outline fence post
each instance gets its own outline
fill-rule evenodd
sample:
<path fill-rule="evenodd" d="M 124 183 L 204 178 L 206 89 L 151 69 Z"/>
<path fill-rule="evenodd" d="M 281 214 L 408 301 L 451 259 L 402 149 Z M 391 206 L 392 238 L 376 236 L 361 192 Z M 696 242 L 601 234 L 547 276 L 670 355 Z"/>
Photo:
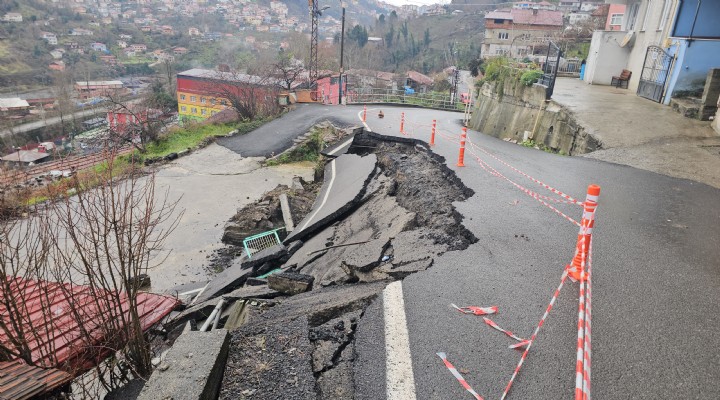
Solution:
<path fill-rule="evenodd" d="M 457 166 L 460 167 L 464 167 L 464 158 L 466 139 L 467 133 L 467 129 L 468 128 L 464 127 L 462 129 L 462 133 L 460 137 L 460 146 Z"/>
<path fill-rule="evenodd" d="M 584 209 L 581 221 L 581 225 L 578 237 L 574 256 L 568 268 L 568 275 L 575 280 L 582 281 L 585 276 L 585 260 L 587 260 L 592 231 L 594 224 L 594 213 L 597 206 L 597 202 L 600 191 L 600 187 L 596 185 L 590 185 L 587 190 L 586 200 L 583 204 Z"/>
<path fill-rule="evenodd" d="M 436 123 L 436 120 L 433 120 L 432 123 L 432 127 L 430 140 L 429 145 L 434 147 L 435 143 Z"/>
<path fill-rule="evenodd" d="M 364 105 L 363 113 L 362 122 L 366 122 L 367 107 L 368 106 Z"/>
<path fill-rule="evenodd" d="M 404 133 L 404 123 L 405 119 L 404 112 L 401 113 L 400 129 L 400 133 Z"/>

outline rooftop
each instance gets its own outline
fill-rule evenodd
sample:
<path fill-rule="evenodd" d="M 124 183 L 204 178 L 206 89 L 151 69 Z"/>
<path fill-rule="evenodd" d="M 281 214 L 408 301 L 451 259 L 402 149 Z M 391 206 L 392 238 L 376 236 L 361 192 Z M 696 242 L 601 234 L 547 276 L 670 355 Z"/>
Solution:
<path fill-rule="evenodd" d="M 25 100 L 15 97 L 17 98 L 0 98 L 0 109 L 5 108 L 14 108 L 29 107 L 29 103 Z"/>
<path fill-rule="evenodd" d="M 258 76 L 239 73 L 230 71 L 228 72 L 222 72 L 217 70 L 194 68 L 189 70 L 181 72 L 177 74 L 178 77 L 199 78 L 204 79 L 230 81 L 246 83 L 257 84 L 269 83 L 268 80 Z"/>
<path fill-rule="evenodd" d="M 514 24 L 535 25 L 540 25 L 563 26 L 563 15 L 561 11 L 542 10 L 522 9 L 504 9 L 492 11 L 486 14 L 485 19 L 496 19 L 511 20 Z"/>

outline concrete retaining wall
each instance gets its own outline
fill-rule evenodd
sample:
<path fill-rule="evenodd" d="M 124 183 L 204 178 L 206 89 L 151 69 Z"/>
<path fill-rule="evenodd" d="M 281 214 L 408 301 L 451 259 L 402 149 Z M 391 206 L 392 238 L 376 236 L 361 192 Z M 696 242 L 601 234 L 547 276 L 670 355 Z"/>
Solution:
<path fill-rule="evenodd" d="M 541 143 L 556 152 L 571 155 L 587 153 L 601 148 L 601 144 L 597 139 L 586 132 L 584 127 L 580 126 L 569 111 L 555 102 L 545 100 L 545 88 L 539 85 L 525 86 L 513 78 L 509 78 L 501 85 L 495 82 L 484 84 L 478 98 L 468 127 L 502 139 L 507 138 L 522 142 L 526 139 L 532 139 L 537 143 Z"/>

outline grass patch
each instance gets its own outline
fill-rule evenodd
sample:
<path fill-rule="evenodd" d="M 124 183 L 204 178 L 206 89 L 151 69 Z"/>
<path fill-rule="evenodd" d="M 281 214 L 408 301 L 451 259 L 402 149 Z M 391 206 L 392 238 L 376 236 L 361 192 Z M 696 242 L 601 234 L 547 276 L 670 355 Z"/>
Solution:
<path fill-rule="evenodd" d="M 262 119 L 254 121 L 226 124 L 193 124 L 180 128 L 180 127 L 172 129 L 165 135 L 155 142 L 151 143 L 147 146 L 147 151 L 143 156 L 148 158 L 157 157 L 161 157 L 197 146 L 209 137 L 222 136 L 233 130 L 237 129 L 238 134 L 245 134 L 256 129 L 271 119 Z"/>
<path fill-rule="evenodd" d="M 306 141 L 292 150 L 284 152 L 274 159 L 267 160 L 266 165 L 269 166 L 305 161 L 316 162 L 321 159 L 321 152 L 325 145 L 324 138 L 327 129 L 333 129 L 331 128 L 312 128 L 310 137 Z"/>
<path fill-rule="evenodd" d="M 519 143 L 519 144 L 525 147 L 531 148 L 535 148 L 546 152 L 549 153 L 563 155 L 567 155 L 562 151 L 558 152 L 549 147 L 548 147 L 542 143 L 538 143 L 531 139 Z"/>

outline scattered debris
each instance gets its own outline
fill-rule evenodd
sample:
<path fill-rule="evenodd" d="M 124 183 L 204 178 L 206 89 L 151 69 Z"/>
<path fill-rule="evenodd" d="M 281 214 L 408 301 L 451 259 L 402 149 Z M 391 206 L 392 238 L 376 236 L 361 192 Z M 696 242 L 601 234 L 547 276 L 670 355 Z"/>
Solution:
<path fill-rule="evenodd" d="M 283 272 L 270 275 L 267 279 L 269 288 L 283 293 L 293 295 L 305 292 L 311 290 L 314 280 L 314 276 L 300 274 L 291 272 Z"/>

